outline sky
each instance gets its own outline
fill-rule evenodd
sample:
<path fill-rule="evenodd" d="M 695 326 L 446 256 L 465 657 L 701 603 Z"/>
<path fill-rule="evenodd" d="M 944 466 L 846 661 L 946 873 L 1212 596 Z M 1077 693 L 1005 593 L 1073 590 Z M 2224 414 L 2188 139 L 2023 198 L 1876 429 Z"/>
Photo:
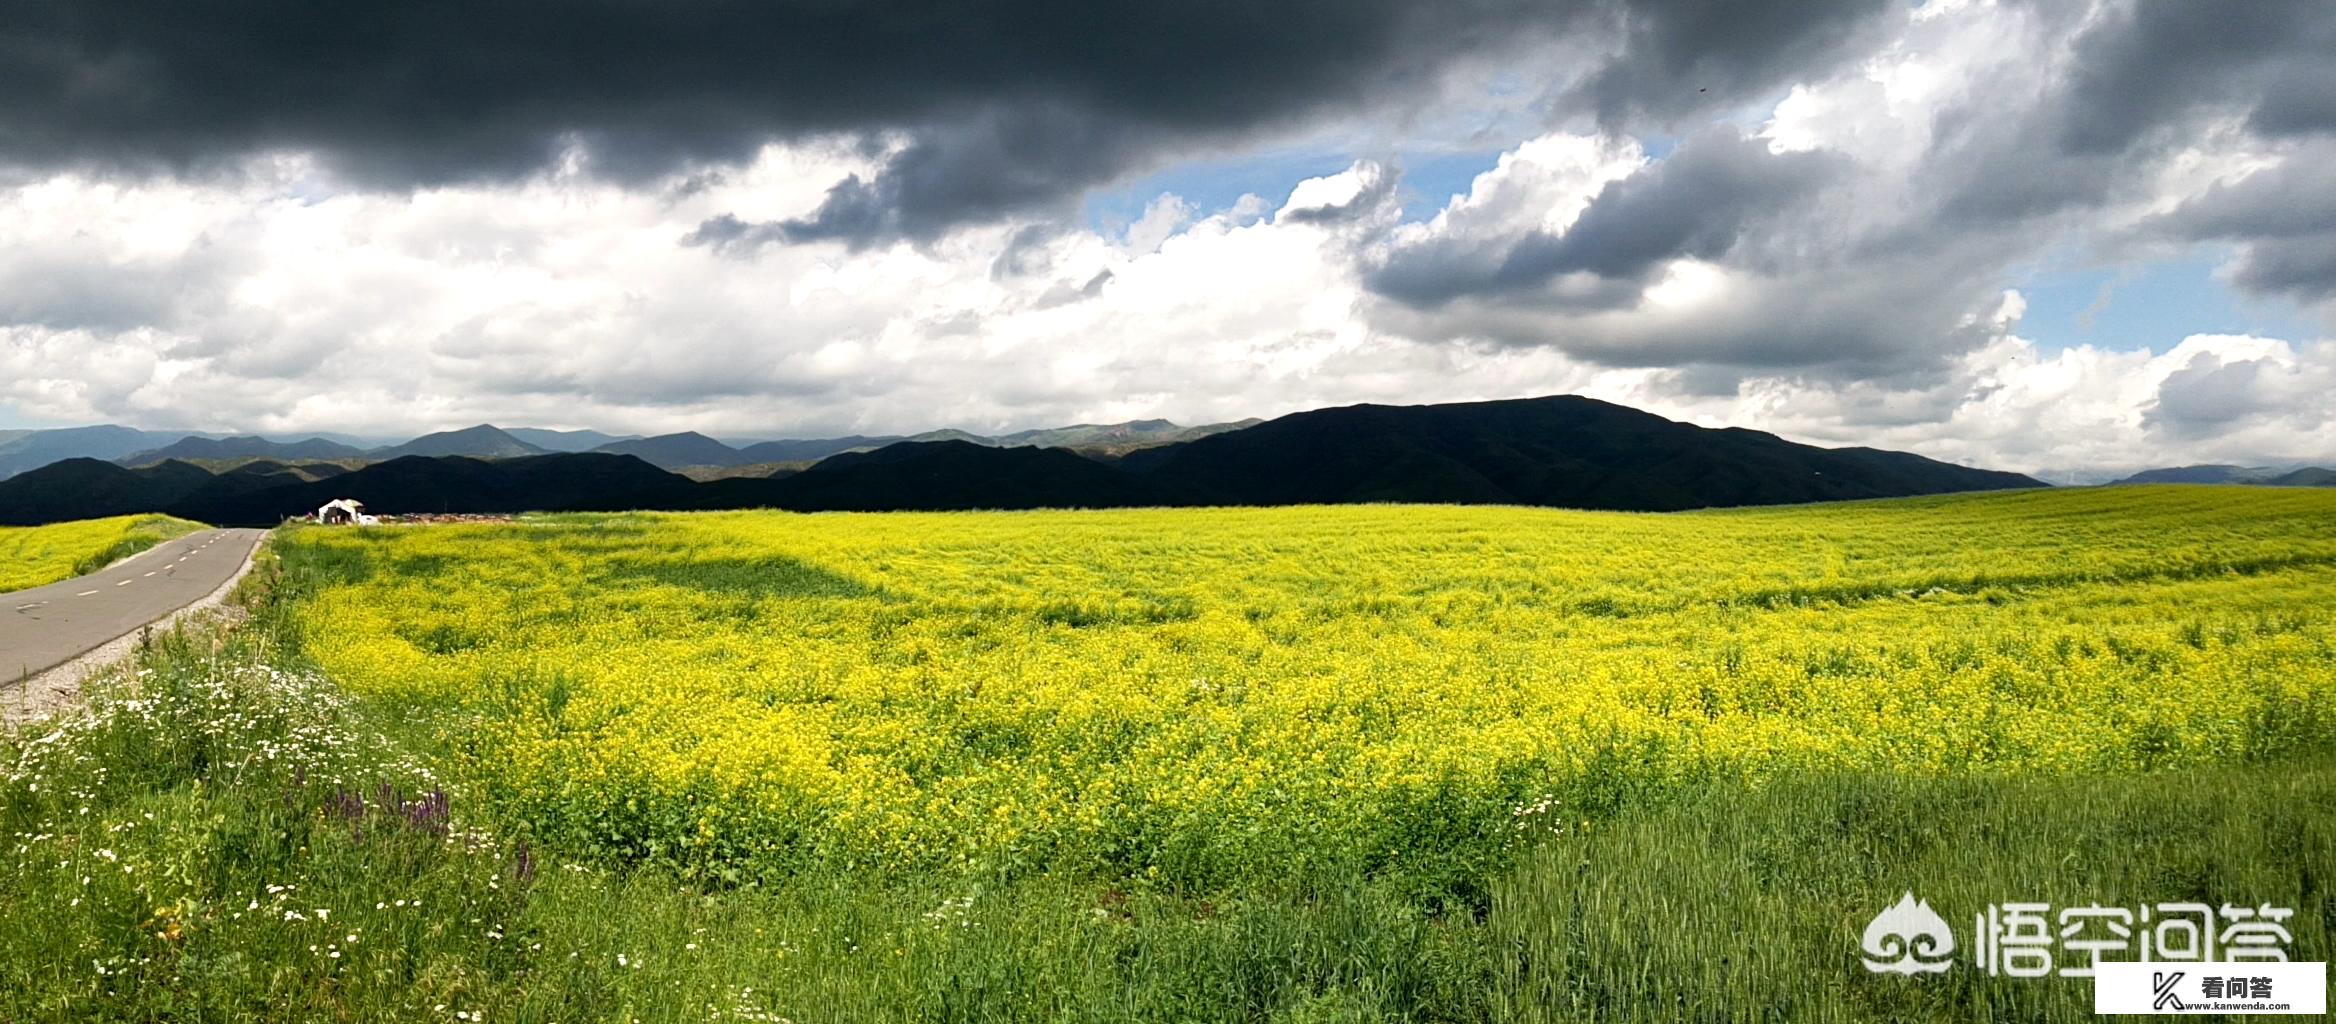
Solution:
<path fill-rule="evenodd" d="M 1807 0 L 1191 0 L 1174 4 L 1047 0 L 735 3 L 513 0 L 488 5 L 270 0 L 97 1 L 0 5 L 0 429 L 109 422 L 164 429 L 400 436 L 476 423 L 745 437 L 1006 429 L 1158 417 L 1199 424 L 1361 402 L 1416 404 L 1576 392 L 1685 420 L 2060 476 L 2161 465 L 2336 461 L 2336 41 L 2336 6 L 2321 0 Z"/>

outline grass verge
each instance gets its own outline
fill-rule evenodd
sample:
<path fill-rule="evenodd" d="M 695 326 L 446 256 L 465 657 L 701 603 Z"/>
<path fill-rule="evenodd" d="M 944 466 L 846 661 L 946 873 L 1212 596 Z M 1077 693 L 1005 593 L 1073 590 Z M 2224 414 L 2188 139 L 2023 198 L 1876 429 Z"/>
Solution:
<path fill-rule="evenodd" d="M 145 551 L 161 543 L 206 528 L 203 524 L 164 515 L 141 515 L 133 518 L 125 527 L 121 535 L 106 547 L 82 558 L 73 565 L 73 576 L 85 575 Z"/>

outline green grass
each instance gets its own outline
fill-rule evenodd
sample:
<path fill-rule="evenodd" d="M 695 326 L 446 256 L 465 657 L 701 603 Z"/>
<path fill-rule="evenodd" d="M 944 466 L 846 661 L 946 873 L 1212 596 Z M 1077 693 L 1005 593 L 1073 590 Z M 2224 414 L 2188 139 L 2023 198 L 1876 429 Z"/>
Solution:
<path fill-rule="evenodd" d="M 27 527 L 0 527 L 0 593 L 37 587 L 86 574 L 143 551 L 159 543 L 204 528 L 201 524 L 162 515 L 137 515 Z"/>
<path fill-rule="evenodd" d="M 1862 924 L 1906 889 L 1923 895 L 1962 930 L 1979 905 L 2004 900 L 2118 904 L 2196 899 L 2293 906 L 2296 959 L 2327 959 L 2336 910 L 2325 873 L 2336 860 L 2336 757 L 2117 777 L 1802 775 L 1759 788 L 1719 784 L 1585 812 L 1558 806 L 1519 819 L 1539 837 L 1516 862 L 1427 895 L 1390 878 L 1335 874 L 1206 894 L 1090 877 L 867 879 L 836 871 L 773 888 L 686 885 L 657 870 L 577 863 L 538 847 L 479 794 L 451 793 L 446 817 L 408 806 L 438 785 L 420 752 L 321 679 L 272 667 L 272 613 L 225 642 L 206 634 L 164 634 L 142 655 L 145 673 L 94 693 L 87 710 L 52 732 L 0 740 L 0 1021 L 878 1021 L 2087 1020 L 2087 982 L 1978 977 L 1968 966 L 1921 980 L 1869 975 L 1856 963 Z"/>

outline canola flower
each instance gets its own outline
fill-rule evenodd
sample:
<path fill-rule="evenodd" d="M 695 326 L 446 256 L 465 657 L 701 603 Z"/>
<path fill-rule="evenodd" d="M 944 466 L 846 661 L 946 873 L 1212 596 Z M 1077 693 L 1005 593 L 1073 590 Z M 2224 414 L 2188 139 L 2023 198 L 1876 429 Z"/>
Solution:
<path fill-rule="evenodd" d="M 293 531 L 279 545 L 289 569 L 315 582 L 296 610 L 304 652 L 342 686 L 424 717 L 454 740 L 451 770 L 568 846 L 737 877 L 824 866 L 888 871 L 1086 869 L 1170 882 L 1216 880 L 1319 864 L 1464 866 L 1687 780 L 1847 768 L 1935 773 L 2124 771 L 2280 757 L 2336 741 L 2336 492 L 2227 488 L 2116 488 L 1661 515 L 1509 508 L 1392 506 L 1016 513 L 564 515 L 496 525 Z"/>
<path fill-rule="evenodd" d="M 91 572 L 166 540 L 200 529 L 201 525 L 163 515 L 136 515 L 53 524 L 35 527 L 0 527 L 0 593 L 37 587 Z"/>

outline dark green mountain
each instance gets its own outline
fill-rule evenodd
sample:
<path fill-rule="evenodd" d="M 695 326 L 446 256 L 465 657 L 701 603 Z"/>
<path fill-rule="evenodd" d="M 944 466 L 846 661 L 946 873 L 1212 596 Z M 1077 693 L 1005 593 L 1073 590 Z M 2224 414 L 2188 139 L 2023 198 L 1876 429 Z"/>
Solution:
<path fill-rule="evenodd" d="M 184 462 L 170 461 L 134 470 L 95 458 L 74 458 L 48 464 L 0 482 L 0 525 L 30 525 L 164 510 L 182 496 L 214 480 L 211 472 Z"/>
<path fill-rule="evenodd" d="M 1178 497 L 1106 464 L 1058 448 L 990 447 L 959 440 L 898 443 L 871 451 L 834 455 L 799 473 L 776 478 L 719 480 L 700 485 L 705 507 L 772 507 L 805 511 L 834 510 L 874 511 L 1125 507 L 1176 504 Z"/>
<path fill-rule="evenodd" d="M 163 509 L 175 515 L 219 525 L 273 525 L 288 517 L 306 514 L 335 498 L 356 498 L 375 514 L 512 512 L 534 510 L 603 510 L 686 507 L 696 485 L 630 456 L 595 453 L 555 453 L 500 460 L 410 456 L 378 463 L 324 480 L 291 482 L 265 488 L 190 492 Z"/>
<path fill-rule="evenodd" d="M 1777 504 L 2039 486 L 2040 482 L 2018 474 L 1972 469 L 1904 453 L 1861 448 L 1829 449 L 1799 444 L 1757 430 L 1700 428 L 1609 403 L 1570 395 L 1505 401 L 1405 407 L 1362 405 L 1298 413 L 1245 429 L 1131 453 L 1120 464 L 1169 491 L 1199 502 L 1250 505 L 1374 502 L 1503 503 L 1603 509 L 1674 510 L 1716 506 Z"/>
<path fill-rule="evenodd" d="M 993 447 L 1025 446 L 1067 448 L 1091 454 L 1116 454 L 1241 429 L 1261 422 L 1254 419 L 1187 428 L 1166 420 L 1153 419 L 1113 424 L 1087 424 L 1027 430 L 992 436 L 978 435 L 958 430 L 938 430 L 915 435 L 851 436 L 821 439 L 791 439 L 758 442 L 741 447 L 738 465 L 814 461 L 847 452 L 872 450 L 896 443 L 957 440 Z"/>
<path fill-rule="evenodd" d="M 162 508 L 166 510 L 184 510 L 201 509 L 209 513 L 259 493 L 300 486 L 342 475 L 350 471 L 331 463 L 291 465 L 267 460 L 252 460 L 221 471 L 212 467 L 210 479 L 184 482 L 193 484 L 174 496 Z M 262 520 L 256 517 L 243 524 L 214 520 L 224 525 L 271 525 L 281 519 Z"/>
<path fill-rule="evenodd" d="M 405 456 L 328 476 L 339 468 L 253 459 L 217 473 L 176 459 L 136 470 L 89 458 L 59 463 L 0 483 L 0 523 L 30 523 L 159 510 L 222 525 L 271 524 L 339 497 L 357 497 L 378 513 L 750 508 L 813 510 L 1002 509 L 1379 502 L 1494 503 L 1659 511 L 1713 506 L 1774 504 L 2042 486 L 2026 476 L 1966 468 L 1900 452 L 1802 445 L 1754 430 L 1701 428 L 1587 398 L 1552 398 L 1418 407 L 1357 406 L 1296 414 L 1254 426 L 1112 456 L 1055 448 L 986 445 L 963 440 L 904 442 L 832 455 L 799 472 L 777 477 L 740 476 L 696 482 L 626 453 L 567 453 L 498 458 Z M 420 441 L 507 451 L 490 427 Z M 666 437 L 675 452 L 706 451 L 702 436 Z"/>
<path fill-rule="evenodd" d="M 810 462 L 851 451 L 879 448 L 906 439 L 897 435 L 877 436 L 850 435 L 844 437 L 820 439 L 792 439 L 757 442 L 738 449 L 746 464 L 760 463 Z"/>
<path fill-rule="evenodd" d="M 631 455 L 667 470 L 701 466 L 728 466 L 750 464 L 759 460 L 747 457 L 739 450 L 699 433 L 686 432 L 610 443 L 592 450 L 603 453 Z"/>
<path fill-rule="evenodd" d="M 142 466 L 173 459 L 191 460 L 208 459 L 214 460 L 256 458 L 279 460 L 326 460 L 356 458 L 364 455 L 361 449 L 316 437 L 293 442 L 278 442 L 255 436 L 245 436 L 216 439 L 188 435 L 164 447 L 136 453 L 115 460 L 126 466 Z"/>
<path fill-rule="evenodd" d="M 1101 443 L 1122 442 L 1151 437 L 1173 437 L 1186 429 L 1164 418 L 1111 424 L 1077 424 L 1064 427 L 1027 430 L 993 436 L 989 439 L 996 444 L 1010 446 L 1023 445 L 1043 447 L 1076 447 Z"/>
<path fill-rule="evenodd" d="M 429 434 L 399 445 L 378 449 L 365 453 L 370 458 L 385 461 L 407 456 L 462 456 L 476 458 L 511 458 L 547 454 L 546 449 L 521 440 L 492 425 L 480 425 L 466 429 Z"/>
<path fill-rule="evenodd" d="M 504 432 L 521 442 L 535 446 L 549 452 L 585 452 L 613 443 L 638 439 L 637 435 L 612 435 L 592 430 L 553 430 L 537 428 L 505 428 Z"/>
<path fill-rule="evenodd" d="M 1087 424 L 1010 433 L 987 439 L 989 443 L 1008 446 L 1019 445 L 1068 448 L 1087 453 L 1123 454 L 1134 450 L 1186 441 L 1253 426 L 1262 421 L 1254 419 L 1192 427 L 1185 427 L 1167 420 L 1153 419 L 1098 425 Z"/>
<path fill-rule="evenodd" d="M 2336 470 L 2318 467 L 2305 467 L 2264 481 L 2267 485 L 2282 486 L 2302 486 L 2325 487 L 2336 486 Z"/>

